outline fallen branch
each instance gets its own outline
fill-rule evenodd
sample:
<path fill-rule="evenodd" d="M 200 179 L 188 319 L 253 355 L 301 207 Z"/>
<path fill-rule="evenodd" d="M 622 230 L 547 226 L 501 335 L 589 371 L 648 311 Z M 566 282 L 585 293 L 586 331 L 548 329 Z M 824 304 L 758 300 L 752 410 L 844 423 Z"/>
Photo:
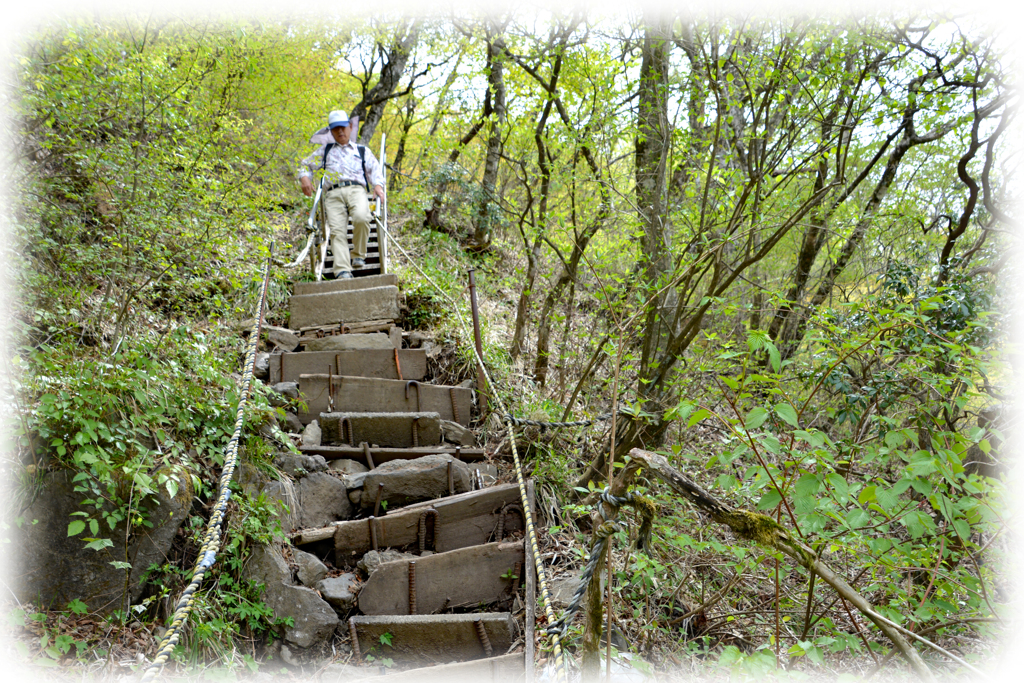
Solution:
<path fill-rule="evenodd" d="M 905 630 L 876 613 L 866 599 L 818 559 L 811 548 L 791 536 L 790 532 L 766 515 L 731 507 L 717 500 L 670 465 L 664 456 L 634 447 L 629 454 L 632 462 L 639 462 L 645 469 L 659 477 L 687 500 L 711 516 L 714 521 L 727 526 L 740 537 L 781 552 L 816 574 L 842 597 L 869 618 L 891 642 L 924 681 L 936 682 L 934 674 L 911 644 L 900 632 Z M 919 640 L 942 652 L 973 672 L 980 674 L 976 669 L 930 642 L 914 635 Z"/>

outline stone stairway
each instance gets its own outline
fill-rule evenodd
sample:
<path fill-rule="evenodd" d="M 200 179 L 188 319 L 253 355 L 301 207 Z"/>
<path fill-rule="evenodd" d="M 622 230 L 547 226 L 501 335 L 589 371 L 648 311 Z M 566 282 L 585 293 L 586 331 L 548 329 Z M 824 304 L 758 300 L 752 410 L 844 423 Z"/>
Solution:
<path fill-rule="evenodd" d="M 316 664 L 323 680 L 354 680 L 387 672 L 410 680 L 470 676 L 484 680 L 525 680 L 528 659 L 532 659 L 534 588 L 532 567 L 526 562 L 523 513 L 517 484 L 497 484 L 497 469 L 488 463 L 468 428 L 474 405 L 473 390 L 466 386 L 439 386 L 423 381 L 427 370 L 425 349 L 404 348 L 403 331 L 394 325 L 398 315 L 397 276 L 360 273 L 360 279 L 297 283 L 289 303 L 291 333 L 300 341 L 294 350 L 269 354 L 268 382 L 281 393 L 296 395 L 302 403 L 296 414 L 303 427 L 301 457 L 281 455 L 277 464 L 297 482 L 274 482 L 263 490 L 295 507 L 285 522 L 291 529 L 287 546 L 264 548 L 253 565 L 252 578 L 271 585 L 265 597 L 279 619 L 291 617 L 295 625 L 283 627 L 280 657 L 294 666 Z"/>

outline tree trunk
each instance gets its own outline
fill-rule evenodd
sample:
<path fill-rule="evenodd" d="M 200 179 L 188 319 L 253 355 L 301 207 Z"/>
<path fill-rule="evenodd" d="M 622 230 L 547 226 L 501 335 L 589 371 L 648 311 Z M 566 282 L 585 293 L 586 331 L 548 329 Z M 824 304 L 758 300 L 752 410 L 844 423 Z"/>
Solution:
<path fill-rule="evenodd" d="M 411 21 L 407 28 L 403 28 L 396 36 L 395 40 L 388 53 L 388 61 L 382 65 L 379 81 L 365 94 L 363 98 L 350 112 L 351 117 L 357 117 L 362 122 L 358 137 L 359 143 L 365 145 L 372 139 L 376 128 L 382 117 L 386 103 L 395 96 L 395 90 L 404 71 L 410 55 L 418 39 L 423 22 L 418 19 Z"/>
<path fill-rule="evenodd" d="M 502 145 L 502 137 L 505 126 L 505 91 L 503 71 L 504 44 L 499 33 L 488 44 L 488 86 L 493 108 L 485 160 L 484 172 L 481 184 L 481 197 L 475 222 L 473 240 L 475 249 L 485 249 L 490 245 L 492 228 L 495 221 L 497 200 L 495 193 L 497 183 L 498 167 Z"/>
<path fill-rule="evenodd" d="M 390 192 L 396 189 L 401 171 L 401 165 L 405 155 L 406 145 L 409 133 L 414 122 L 414 117 L 416 105 L 416 101 L 414 97 L 410 96 L 406 104 L 406 113 L 403 121 L 402 130 L 397 149 L 393 160 L 391 164 L 393 171 L 390 177 L 388 191 Z"/>

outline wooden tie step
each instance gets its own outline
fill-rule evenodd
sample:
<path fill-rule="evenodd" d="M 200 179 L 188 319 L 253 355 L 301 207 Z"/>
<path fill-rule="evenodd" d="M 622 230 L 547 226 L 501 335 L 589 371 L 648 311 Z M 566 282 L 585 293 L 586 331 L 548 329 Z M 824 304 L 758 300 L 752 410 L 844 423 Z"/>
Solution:
<path fill-rule="evenodd" d="M 269 361 L 270 381 L 272 385 L 282 381 L 299 382 L 300 375 L 325 374 L 337 376 L 363 377 L 396 380 L 421 380 L 426 372 L 426 351 L 422 349 L 396 349 L 365 349 L 341 351 L 317 351 L 271 354 Z"/>
<path fill-rule="evenodd" d="M 401 380 L 316 373 L 318 374 L 299 374 L 298 381 L 300 396 L 307 406 L 306 412 L 297 413 L 299 418 L 305 425 L 323 413 L 331 412 L 390 413 L 418 413 L 435 412 L 442 419 L 468 426 L 472 407 L 472 390 L 464 387 L 431 385 L 412 380 Z M 357 444 L 362 440 L 383 445 L 383 442 L 364 439 L 343 437 L 336 440 L 337 443 Z M 424 445 L 434 442 L 422 441 Z"/>
<path fill-rule="evenodd" d="M 485 460 L 486 456 L 484 449 L 442 445 L 401 448 L 355 445 L 319 445 L 317 446 L 301 446 L 299 450 L 305 455 L 320 455 L 327 461 L 344 459 L 353 460 L 369 467 L 396 460 L 410 460 L 433 454 L 447 454 L 466 462 L 475 462 Z M 370 455 L 372 462 L 366 459 L 367 451 Z"/>
<path fill-rule="evenodd" d="M 399 550 L 410 549 L 418 552 L 422 535 L 425 547 L 439 553 L 484 544 L 496 539 L 498 532 L 504 538 L 523 530 L 523 520 L 518 510 L 519 492 L 517 484 L 499 485 L 411 505 L 390 511 L 380 518 L 340 521 L 325 527 L 303 530 L 292 535 L 291 542 L 298 547 L 322 542 L 329 539 L 333 541 L 334 563 L 338 567 L 353 566 L 368 551 L 389 548 Z M 433 523 L 433 530 L 427 529 L 421 535 L 420 518 Z"/>
<path fill-rule="evenodd" d="M 510 604 L 514 595 L 519 589 L 523 579 L 524 545 L 522 539 L 512 542 L 494 542 L 421 557 L 414 560 L 406 559 L 383 563 L 373 572 L 360 590 L 358 604 L 360 611 L 365 615 L 409 614 L 433 614 L 449 609 L 473 606 L 489 605 L 504 600 Z"/>
<path fill-rule="evenodd" d="M 318 416 L 323 442 L 355 446 L 365 442 L 371 445 L 396 448 L 440 445 L 442 436 L 440 424 L 440 415 L 436 412 L 408 412 L 392 413 L 370 412 L 324 412 L 320 413 L 299 413 L 300 420 L 307 424 Z"/>
<path fill-rule="evenodd" d="M 386 656 L 398 663 L 412 663 L 421 665 L 444 664 L 457 660 L 466 661 L 483 659 L 507 652 L 518 635 L 515 623 L 510 613 L 500 613 L 370 616 L 366 614 L 349 618 L 349 630 L 356 638 L 361 656 L 370 654 L 377 658 Z M 390 633 L 390 646 L 381 648 L 381 637 Z"/>
<path fill-rule="evenodd" d="M 309 326 L 316 326 L 384 319 L 397 319 L 399 314 L 397 301 L 398 287 L 390 285 L 361 289 L 299 295 L 291 295 L 289 303 L 290 318 L 289 327 L 294 330 Z"/>

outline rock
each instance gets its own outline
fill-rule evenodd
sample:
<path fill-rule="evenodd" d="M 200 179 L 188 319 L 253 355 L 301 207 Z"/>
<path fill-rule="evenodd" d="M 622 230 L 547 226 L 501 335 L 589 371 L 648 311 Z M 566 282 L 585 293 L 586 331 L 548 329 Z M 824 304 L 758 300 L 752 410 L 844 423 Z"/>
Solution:
<path fill-rule="evenodd" d="M 275 456 L 274 464 L 277 468 L 293 476 L 302 477 L 310 473 L 321 472 L 325 472 L 328 468 L 326 460 L 322 456 L 316 455 L 312 456 L 287 452 L 280 452 Z"/>
<path fill-rule="evenodd" d="M 374 505 L 379 484 L 384 483 L 383 500 L 394 506 L 438 498 L 449 495 L 448 478 L 448 467 L 450 462 L 453 470 L 454 493 L 460 493 L 472 490 L 470 467 L 449 454 L 432 454 L 411 460 L 395 460 L 384 463 L 365 475 L 361 500 L 361 507 L 369 507 Z"/>
<path fill-rule="evenodd" d="M 328 568 L 315 556 L 296 548 L 292 550 L 293 559 L 298 566 L 297 577 L 300 583 L 308 587 L 313 587 L 320 581 L 326 577 L 328 573 Z"/>
<path fill-rule="evenodd" d="M 312 590 L 308 588 L 291 585 L 291 572 L 281 553 L 281 544 L 272 544 L 265 546 L 256 546 L 242 571 L 244 577 L 263 586 L 262 599 L 273 610 L 275 619 L 293 618 L 293 626 L 279 625 L 278 630 L 287 644 L 308 648 L 324 643 L 331 638 L 338 623 L 338 618 L 333 609 Z"/>
<path fill-rule="evenodd" d="M 347 489 L 342 481 L 336 477 L 322 472 L 315 472 L 299 480 L 297 488 L 300 507 L 299 514 L 300 527 L 317 527 L 324 526 L 340 519 L 346 520 L 352 517 L 353 509 L 347 494 Z"/>
<path fill-rule="evenodd" d="M 347 459 L 339 459 L 331 461 L 328 465 L 329 469 L 333 471 L 340 472 L 347 475 L 353 475 L 368 472 L 369 468 L 362 463 L 355 460 Z"/>
<path fill-rule="evenodd" d="M 264 594 L 264 601 L 272 608 L 276 619 L 293 618 L 293 626 L 284 626 L 283 637 L 287 644 L 292 644 L 302 648 L 311 648 L 326 642 L 332 637 L 339 622 L 338 616 L 330 605 L 321 598 L 310 588 L 280 584 L 268 586 Z"/>
<path fill-rule="evenodd" d="M 179 480 L 176 495 L 171 497 L 163 485 L 143 504 L 153 528 L 136 528 L 126 551 L 123 541 L 126 535 L 123 521 L 112 530 L 102 520 L 100 536 L 114 539 L 114 546 L 97 551 L 84 547 L 83 534 L 68 537 L 68 527 L 72 513 L 80 510 L 80 501 L 88 495 L 74 490 L 73 473 L 63 470 L 44 474 L 41 493 L 23 513 L 26 524 L 10 531 L 20 566 L 11 588 L 20 601 L 61 608 L 75 598 L 84 601 L 91 611 L 106 614 L 120 606 L 125 586 L 125 571 L 112 566 L 111 562 L 130 562 L 132 566 L 128 581 L 129 593 L 133 601 L 139 598 L 143 589 L 142 576 L 150 564 L 164 564 L 179 528 L 190 510 L 194 494 L 190 477 L 184 472 L 173 472 L 165 467 L 155 474 L 170 474 Z"/>
<path fill-rule="evenodd" d="M 304 429 L 301 436 L 301 445 L 306 447 L 315 446 L 320 446 L 322 439 L 322 431 L 320 428 L 317 420 L 313 420 Z M 331 469 L 335 469 L 333 466 Z"/>
<path fill-rule="evenodd" d="M 472 431 L 455 422 L 448 421 L 443 419 L 440 421 L 442 436 L 443 440 L 466 447 L 476 447 L 476 438 Z"/>
<path fill-rule="evenodd" d="M 391 549 L 386 549 L 382 551 L 370 551 L 364 554 L 357 564 L 358 568 L 368 575 L 373 573 L 381 564 L 398 560 L 417 559 L 417 556 L 409 553 L 405 553 Z"/>
<path fill-rule="evenodd" d="M 249 462 L 241 460 L 235 470 L 232 477 L 232 481 L 237 482 L 243 493 L 255 499 L 270 481 L 269 477 L 259 469 Z"/>
<path fill-rule="evenodd" d="M 293 483 L 285 479 L 278 481 L 270 481 L 261 489 L 268 500 L 279 503 L 279 520 L 282 531 L 287 533 L 298 527 L 299 518 L 298 514 L 299 502 Z"/>
<path fill-rule="evenodd" d="M 348 495 L 349 499 L 352 504 L 357 506 L 361 503 L 362 491 L 361 489 L 357 489 L 349 491 Z"/>
<path fill-rule="evenodd" d="M 270 366 L 270 354 L 266 352 L 257 352 L 254 367 L 254 377 L 263 380 L 269 378 Z"/>
<path fill-rule="evenodd" d="M 352 573 L 346 573 L 336 577 L 326 578 L 316 583 L 316 588 L 324 599 L 340 614 L 345 614 L 355 607 L 359 588 L 358 577 Z"/>
<path fill-rule="evenodd" d="M 432 335 L 418 331 L 411 331 L 406 335 L 406 339 L 409 348 L 419 348 L 423 347 L 425 342 L 429 342 L 433 339 Z"/>
<path fill-rule="evenodd" d="M 365 479 L 369 471 L 353 474 L 343 475 L 342 480 L 348 490 L 357 489 L 361 490 Z"/>
<path fill-rule="evenodd" d="M 302 663 L 301 659 L 296 654 L 292 652 L 292 648 L 285 644 L 282 644 L 279 654 L 284 663 L 294 667 L 300 667 Z"/>
<path fill-rule="evenodd" d="M 462 388 L 475 389 L 476 382 L 471 379 L 467 379 L 460 383 L 458 386 Z"/>
<path fill-rule="evenodd" d="M 280 382 L 273 385 L 272 389 L 276 392 L 290 399 L 298 399 L 299 395 L 298 382 Z"/>
<path fill-rule="evenodd" d="M 392 343 L 395 349 L 402 349 L 402 336 L 403 330 L 396 326 L 389 329 L 389 336 Z"/>
<path fill-rule="evenodd" d="M 292 401 L 299 399 L 299 388 L 297 382 L 278 382 L 271 387 L 272 391 L 268 396 L 268 401 L 272 407 L 286 407 L 290 405 Z"/>
<path fill-rule="evenodd" d="M 395 347 L 389 335 L 382 333 L 367 333 L 363 334 L 350 334 L 332 335 L 321 338 L 307 340 L 304 344 L 305 351 L 338 351 L 368 349 L 384 349 L 393 350 Z"/>
<path fill-rule="evenodd" d="M 263 329 L 267 336 L 268 341 L 283 351 L 293 351 L 299 344 L 299 339 L 294 333 L 286 328 L 264 325 Z"/>
<path fill-rule="evenodd" d="M 301 433 L 305 427 L 301 421 L 295 413 L 289 411 L 284 413 L 284 417 L 279 419 L 279 426 L 283 432 L 296 434 Z"/>
<path fill-rule="evenodd" d="M 256 545 L 253 549 L 250 557 L 243 568 L 243 577 L 258 584 L 268 585 L 280 583 L 291 584 L 291 571 L 281 552 L 283 546 L 278 543 L 266 545 Z"/>
<path fill-rule="evenodd" d="M 580 583 L 579 577 L 571 576 L 565 576 L 548 581 L 552 603 L 561 607 L 566 607 L 571 602 L 572 598 Z"/>

